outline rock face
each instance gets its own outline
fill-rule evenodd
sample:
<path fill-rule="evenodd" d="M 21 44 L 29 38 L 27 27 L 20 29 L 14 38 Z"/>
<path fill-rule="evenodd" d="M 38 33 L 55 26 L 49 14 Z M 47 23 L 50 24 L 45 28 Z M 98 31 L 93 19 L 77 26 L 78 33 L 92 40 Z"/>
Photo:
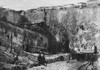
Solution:
<path fill-rule="evenodd" d="M 9 45 L 9 41 L 10 43 L 12 38 L 12 40 L 13 46 L 17 46 L 21 48 L 23 48 L 22 46 L 24 45 L 24 50 L 31 52 L 36 52 L 41 50 L 54 53 L 59 52 L 69 52 L 69 48 L 72 50 L 85 52 L 90 51 L 88 52 L 93 52 L 93 50 L 94 42 L 97 47 L 98 47 L 98 51 L 100 50 L 99 43 L 100 36 L 99 29 L 100 31 L 99 24 L 99 20 L 100 13 L 99 15 L 100 7 L 99 9 L 100 5 L 98 3 L 94 2 L 95 3 L 89 2 L 87 3 L 80 3 L 76 5 L 68 5 L 60 7 L 59 6 L 55 7 L 42 7 L 37 9 L 33 9 L 25 11 L 17 11 L 9 10 L 2 8 L 1 7 L 0 14 L 0 40 L 2 41 L 2 45 L 11 46 L 11 42 Z M 9 37 L 11 36 L 11 33 L 13 38 Z"/>

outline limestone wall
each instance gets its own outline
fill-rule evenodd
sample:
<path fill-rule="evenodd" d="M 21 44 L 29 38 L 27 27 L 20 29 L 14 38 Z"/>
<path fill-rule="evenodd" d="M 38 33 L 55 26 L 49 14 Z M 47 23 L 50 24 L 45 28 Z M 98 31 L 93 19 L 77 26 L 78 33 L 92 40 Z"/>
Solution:
<path fill-rule="evenodd" d="M 5 18 L 2 16 L 5 16 L 7 21 L 12 23 L 13 24 L 20 26 L 18 27 L 23 26 L 20 24 L 27 24 L 25 23 L 31 24 L 45 22 L 45 25 L 47 26 L 39 26 L 45 31 L 47 31 L 47 34 L 46 32 L 44 33 L 46 37 L 50 35 L 51 35 L 52 38 L 50 47 L 52 47 L 51 50 L 54 47 L 56 47 L 57 50 L 59 47 L 62 52 L 65 48 L 66 50 L 64 51 L 68 51 L 68 46 L 70 46 L 70 49 L 73 49 L 77 51 L 82 51 L 82 47 L 86 50 L 84 51 L 89 50 L 87 51 L 92 52 L 93 50 L 94 42 L 97 47 L 98 47 L 98 51 L 100 47 L 99 48 L 100 40 L 99 42 L 100 34 L 100 24 L 99 26 L 100 18 L 99 20 L 100 14 L 99 15 L 100 9 L 100 4 L 95 2 L 91 3 L 87 2 L 89 3 L 80 3 L 76 5 L 70 5 L 53 7 L 42 7 L 37 9 L 33 9 L 25 11 L 12 11 L 14 12 L 7 10 L 2 10 L 1 13 L 5 13 L 1 16 L 1 18 Z M 33 30 L 34 32 L 34 28 L 33 26 Z M 48 39 L 50 40 L 50 36 Z M 30 28 L 29 30 L 31 30 Z M 25 21 L 26 20 L 28 21 Z M 79 48 L 81 49 L 78 49 Z"/>

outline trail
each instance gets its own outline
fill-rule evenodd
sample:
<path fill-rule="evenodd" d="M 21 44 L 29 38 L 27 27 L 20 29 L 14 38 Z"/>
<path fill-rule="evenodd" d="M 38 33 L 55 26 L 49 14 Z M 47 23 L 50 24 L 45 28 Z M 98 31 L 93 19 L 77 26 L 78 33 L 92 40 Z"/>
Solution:
<path fill-rule="evenodd" d="M 72 61 L 69 62 L 65 61 L 58 61 L 60 62 L 56 62 L 52 63 L 46 65 L 48 66 L 43 66 L 43 65 L 31 68 L 28 68 L 28 70 L 77 70 L 78 67 L 83 64 L 82 62 Z"/>

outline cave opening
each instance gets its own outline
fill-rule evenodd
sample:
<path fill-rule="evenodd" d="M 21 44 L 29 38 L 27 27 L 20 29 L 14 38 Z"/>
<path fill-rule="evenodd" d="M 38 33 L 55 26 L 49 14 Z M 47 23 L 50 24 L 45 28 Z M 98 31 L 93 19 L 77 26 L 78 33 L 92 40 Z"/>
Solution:
<path fill-rule="evenodd" d="M 48 45 L 46 49 L 47 49 L 47 53 L 49 53 L 49 54 L 56 54 L 56 53 L 59 53 L 62 52 L 62 53 L 69 53 L 70 52 L 70 48 L 69 48 L 69 39 L 68 39 L 68 36 L 67 33 L 66 34 L 64 34 L 64 37 L 65 38 L 63 42 L 59 42 L 59 39 L 58 38 L 56 39 L 56 37 L 49 30 L 48 26 L 41 23 L 41 24 L 38 23 L 37 25 L 29 27 L 30 30 L 34 31 L 34 32 L 40 33 L 42 35 L 48 38 Z M 29 48 L 26 48 L 26 51 L 28 51 L 29 52 Z M 44 40 L 42 38 L 39 39 Z M 28 44 L 27 47 L 29 47 Z M 41 24 L 42 24 L 42 25 Z M 57 36 L 58 37 L 58 36 Z M 42 50 L 42 49 L 41 49 Z"/>

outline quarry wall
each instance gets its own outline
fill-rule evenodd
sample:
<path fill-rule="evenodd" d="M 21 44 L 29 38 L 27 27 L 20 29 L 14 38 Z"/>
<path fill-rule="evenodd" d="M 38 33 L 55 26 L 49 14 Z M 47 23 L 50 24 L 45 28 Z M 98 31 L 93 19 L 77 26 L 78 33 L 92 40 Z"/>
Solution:
<path fill-rule="evenodd" d="M 42 7 L 37 9 L 33 9 L 25 11 L 18 11 L 8 10 L 6 9 L 0 10 L 0 17 L 2 21 L 2 18 L 6 20 L 3 21 L 8 22 L 15 26 L 17 25 L 19 28 L 22 24 L 22 27 L 21 26 L 22 30 L 24 26 L 23 25 L 24 24 L 29 23 L 27 24 L 32 24 L 44 22 L 46 26 L 41 27 L 45 31 L 47 30 L 47 34 L 46 32 L 43 35 L 47 37 L 46 41 L 52 37 L 51 41 L 50 41 L 52 45 L 50 45 L 51 49 L 54 49 L 53 47 L 55 47 L 55 51 L 56 49 L 60 51 L 68 51 L 69 48 L 73 50 L 73 49 L 77 52 L 81 52 L 79 51 L 86 52 L 91 52 L 93 51 L 94 43 L 98 48 L 98 52 L 100 49 L 100 23 L 99 25 L 100 19 L 99 20 L 100 14 L 99 15 L 100 10 L 100 5 L 97 3 L 81 3 L 80 5 L 76 5 L 66 6 L 58 7 L 60 6 L 54 7 Z M 28 29 L 34 32 L 35 31 L 33 26 L 33 30 L 26 27 L 26 29 Z M 50 37 L 48 36 L 49 34 L 50 36 Z M 0 25 L 2 24 L 1 22 Z"/>

